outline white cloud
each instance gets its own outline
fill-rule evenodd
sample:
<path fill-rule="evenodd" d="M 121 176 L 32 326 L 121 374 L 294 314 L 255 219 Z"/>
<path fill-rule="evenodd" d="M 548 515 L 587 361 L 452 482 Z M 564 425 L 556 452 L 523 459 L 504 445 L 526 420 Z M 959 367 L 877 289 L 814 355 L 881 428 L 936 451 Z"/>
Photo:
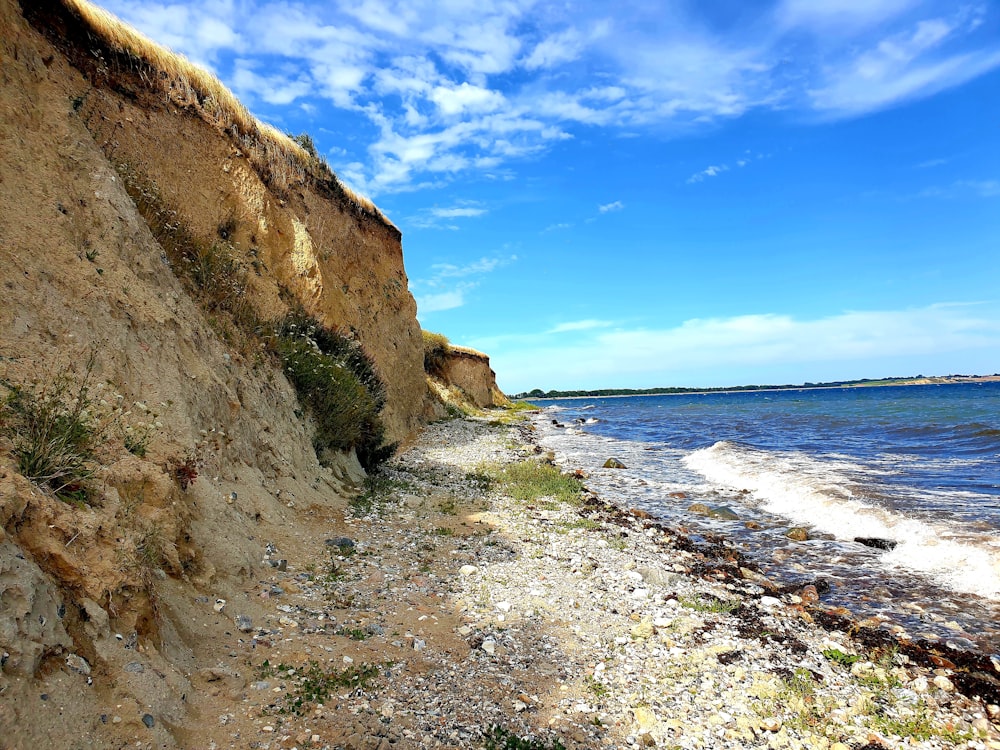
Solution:
<path fill-rule="evenodd" d="M 616 212 L 624 209 L 624 203 L 618 200 L 598 206 L 598 210 L 601 214 L 612 212 Z"/>
<path fill-rule="evenodd" d="M 476 261 L 463 265 L 440 263 L 431 266 L 431 275 L 427 278 L 412 280 L 410 286 L 414 292 L 418 308 L 418 317 L 431 313 L 462 307 L 466 304 L 468 294 L 478 287 L 481 277 L 518 260 L 516 255 L 483 257 Z"/>
<path fill-rule="evenodd" d="M 609 321 L 590 319 L 577 321 L 567 322 L 559 324 L 548 330 L 547 333 L 554 334 L 568 332 L 583 331 L 609 327 L 614 324 Z"/>
<path fill-rule="evenodd" d="M 703 170 L 692 175 L 685 181 L 690 184 L 701 182 L 708 178 L 717 176 L 723 172 L 728 171 L 729 167 L 724 164 L 719 165 L 711 165 Z M 747 161 L 737 162 L 740 167 L 744 166 Z"/>
<path fill-rule="evenodd" d="M 830 368 L 882 367 L 894 362 L 928 362 L 956 352 L 978 352 L 985 363 L 1000 346 L 1000 311 L 995 304 L 982 306 L 941 304 L 906 310 L 852 311 L 817 319 L 802 319 L 780 314 L 745 315 L 728 318 L 692 319 L 671 328 L 622 330 L 594 329 L 591 335 L 562 345 L 546 334 L 525 335 L 487 342 L 473 342 L 474 346 L 488 345 L 495 368 L 517 383 L 514 390 L 536 387 L 611 387 L 627 382 L 636 385 L 736 385 L 732 373 L 777 373 L 778 382 L 804 382 L 791 376 L 782 379 L 780 373 L 802 372 L 807 380 L 828 379 L 809 375 Z M 879 375 L 873 371 L 858 377 Z"/>
<path fill-rule="evenodd" d="M 938 93 L 1000 67 L 1000 42 L 979 29 L 1000 12 L 992 3 L 957 7 L 943 0 L 785 0 L 753 4 L 744 25 L 718 26 L 699 3 L 649 3 L 644 0 L 624 0 L 616 6 L 545 4 L 530 0 L 485 3 L 474 0 L 344 0 L 306 5 L 288 0 L 188 0 L 107 0 L 107 6 L 158 40 L 217 70 L 229 84 L 263 104 L 311 106 L 321 98 L 368 120 L 364 160 L 351 165 L 351 180 L 373 194 L 443 185 L 464 172 L 494 174 L 509 163 L 535 155 L 589 127 L 611 128 L 623 134 L 649 127 L 667 135 L 694 132 L 759 108 L 818 113 L 826 117 L 854 117 Z"/>
<path fill-rule="evenodd" d="M 418 317 L 430 313 L 443 311 L 460 307 L 465 304 L 465 292 L 468 291 L 468 287 L 462 287 L 454 290 L 415 297 L 418 309 Z"/>
<path fill-rule="evenodd" d="M 505 101 L 503 94 L 464 82 L 456 87 L 448 87 L 438 86 L 431 91 L 429 97 L 438 107 L 442 114 L 449 116 L 459 115 L 468 112 L 492 112 L 502 107 Z"/>
<path fill-rule="evenodd" d="M 455 207 L 453 208 L 435 208 L 431 209 L 431 214 L 436 217 L 443 218 L 474 217 L 478 217 L 487 214 L 487 209 L 471 207 Z"/>
<path fill-rule="evenodd" d="M 959 18 L 949 20 L 934 18 L 920 21 L 915 26 L 881 39 L 872 47 L 824 72 L 821 85 L 808 91 L 815 109 L 846 115 L 866 113 L 957 86 L 1000 65 L 1000 49 L 982 51 L 945 53 L 942 47 L 954 36 L 968 30 L 968 24 Z"/>

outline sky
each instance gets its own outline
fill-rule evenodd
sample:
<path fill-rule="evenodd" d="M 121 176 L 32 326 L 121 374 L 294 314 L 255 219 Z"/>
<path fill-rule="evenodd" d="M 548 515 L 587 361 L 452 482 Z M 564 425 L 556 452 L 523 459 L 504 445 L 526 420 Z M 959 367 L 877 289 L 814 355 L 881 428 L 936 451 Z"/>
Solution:
<path fill-rule="evenodd" d="M 501 388 L 510 394 L 529 390 L 804 383 L 870 377 L 1000 373 L 1000 3 L 990 0 L 619 0 L 615 3 L 523 0 L 343 0 L 288 2 L 276 0 L 103 0 L 99 3 L 150 36 L 215 73 L 258 117 L 291 134 L 308 133 L 341 180 L 372 199 L 402 231 L 405 263 L 421 326 L 488 353 Z"/>

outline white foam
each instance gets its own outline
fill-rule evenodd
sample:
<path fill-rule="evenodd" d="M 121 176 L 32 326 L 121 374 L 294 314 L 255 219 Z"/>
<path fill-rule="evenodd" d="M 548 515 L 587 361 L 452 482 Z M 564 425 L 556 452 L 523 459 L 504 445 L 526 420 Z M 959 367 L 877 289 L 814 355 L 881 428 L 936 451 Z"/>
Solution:
<path fill-rule="evenodd" d="M 867 502 L 857 496 L 858 483 L 852 476 L 860 467 L 845 461 L 815 459 L 800 453 L 778 453 L 752 449 L 724 441 L 692 453 L 683 460 L 685 464 L 714 484 L 750 491 L 753 499 L 765 510 L 846 540 L 856 537 L 879 537 L 893 539 L 898 543 L 895 549 L 880 556 L 884 564 L 925 574 L 954 590 L 1000 599 L 1000 552 L 992 548 L 993 537 L 986 535 L 974 541 L 955 541 L 956 536 L 969 536 L 968 530 L 945 524 L 931 524 Z"/>

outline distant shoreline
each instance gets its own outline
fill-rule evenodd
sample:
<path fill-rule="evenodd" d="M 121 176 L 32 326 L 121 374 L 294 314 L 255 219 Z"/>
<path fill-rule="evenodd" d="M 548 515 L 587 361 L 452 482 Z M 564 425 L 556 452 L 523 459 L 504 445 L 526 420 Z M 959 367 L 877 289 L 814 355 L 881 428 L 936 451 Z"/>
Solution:
<path fill-rule="evenodd" d="M 871 380 L 846 381 L 842 383 L 827 383 L 773 386 L 741 386 L 700 389 L 665 389 L 661 391 L 638 389 L 613 389 L 621 392 L 603 393 L 599 390 L 586 392 L 566 392 L 574 395 L 548 395 L 552 390 L 543 395 L 520 394 L 510 397 L 515 400 L 532 401 L 562 400 L 596 398 L 619 398 L 643 396 L 676 396 L 770 392 L 879 387 L 955 384 L 992 382 L 1000 382 L 1000 374 L 975 376 L 940 376 Z"/>

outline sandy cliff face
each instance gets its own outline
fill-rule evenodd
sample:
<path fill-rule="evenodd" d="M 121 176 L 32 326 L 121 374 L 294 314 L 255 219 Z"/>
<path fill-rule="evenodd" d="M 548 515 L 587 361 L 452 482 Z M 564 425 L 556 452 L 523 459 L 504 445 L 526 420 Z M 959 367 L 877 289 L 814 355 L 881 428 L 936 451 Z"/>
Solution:
<path fill-rule="evenodd" d="M 55 498 L 19 475 L 7 441 L 0 438 L 0 744 L 12 747 L 115 747 L 133 730 L 158 746 L 170 747 L 189 713 L 200 651 L 216 629 L 233 630 L 232 609 L 259 617 L 260 604 L 246 595 L 246 584 L 260 574 L 265 543 L 291 544 L 298 524 L 341 518 L 346 490 L 360 479 L 359 467 L 347 457 L 331 468 L 318 465 L 294 390 L 274 362 L 246 341 L 234 341 L 224 312 L 207 310 L 192 299 L 134 197 L 137 189 L 155 193 L 160 210 L 206 244 L 223 239 L 250 271 L 246 293 L 259 317 L 277 317 L 297 303 L 331 327 L 353 334 L 371 356 L 389 388 L 385 417 L 389 440 L 400 440 L 417 427 L 427 402 L 420 333 L 403 266 L 399 232 L 375 210 L 334 183 L 292 170 L 282 174 L 264 172 L 246 144 L 204 116 L 205 101 L 190 105 L 144 88 L 142 66 L 129 66 L 86 34 L 58 2 L 0 2 L 0 378 L 21 384 L 83 377 L 87 355 L 94 351 L 93 379 L 112 398 L 151 405 L 159 423 L 145 456 L 131 455 L 113 440 L 89 504 L 77 506 Z M 176 467 L 186 461 L 197 470 L 190 484 L 179 482 Z M 145 707 L 157 706 L 155 727 L 141 724 Z M 126 719 L 120 727 L 106 722 L 109 705 Z M 220 615 L 211 606 L 219 597 L 232 604 Z M 42 692 L 53 710 L 38 714 Z"/>
<path fill-rule="evenodd" d="M 508 405 L 509 401 L 496 384 L 495 373 L 491 368 L 489 358 L 486 354 L 466 347 L 449 346 L 441 370 L 442 379 L 448 384 L 459 388 L 476 407 L 485 408 Z"/>

